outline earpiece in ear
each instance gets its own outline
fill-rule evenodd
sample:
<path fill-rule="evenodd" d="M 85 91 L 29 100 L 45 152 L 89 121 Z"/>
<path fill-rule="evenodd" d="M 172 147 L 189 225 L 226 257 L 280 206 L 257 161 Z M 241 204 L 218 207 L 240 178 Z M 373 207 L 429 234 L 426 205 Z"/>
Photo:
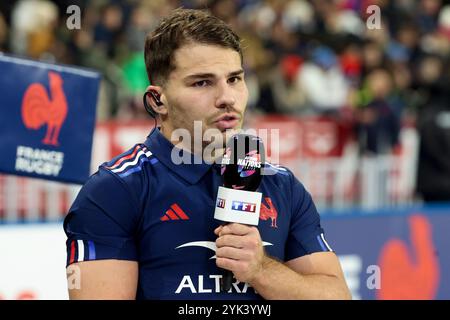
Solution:
<path fill-rule="evenodd" d="M 153 98 L 157 106 L 161 106 L 164 104 L 160 101 L 160 97 L 158 93 L 154 91 L 149 91 L 150 94 Z"/>
<path fill-rule="evenodd" d="M 160 100 L 159 94 L 157 92 L 153 91 L 147 91 L 144 93 L 143 100 L 144 106 L 146 110 L 150 115 L 151 117 L 156 118 L 157 114 L 149 104 L 147 100 L 147 95 L 150 95 L 155 102 L 155 103 L 158 107 L 163 105 L 163 104 Z"/>

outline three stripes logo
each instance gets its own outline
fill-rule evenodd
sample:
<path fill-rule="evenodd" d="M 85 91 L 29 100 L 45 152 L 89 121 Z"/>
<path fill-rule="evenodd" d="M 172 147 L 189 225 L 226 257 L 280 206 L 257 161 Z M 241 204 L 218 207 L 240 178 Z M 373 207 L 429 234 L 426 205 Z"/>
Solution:
<path fill-rule="evenodd" d="M 181 220 L 189 220 L 189 218 L 186 214 L 178 205 L 178 204 L 175 203 L 170 206 L 170 207 L 160 219 L 162 221 Z"/>

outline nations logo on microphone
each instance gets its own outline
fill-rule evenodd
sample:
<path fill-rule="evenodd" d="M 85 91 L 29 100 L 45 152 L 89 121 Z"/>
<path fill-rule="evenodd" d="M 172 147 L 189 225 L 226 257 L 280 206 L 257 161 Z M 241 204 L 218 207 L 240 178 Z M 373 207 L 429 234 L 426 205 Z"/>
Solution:
<path fill-rule="evenodd" d="M 48 73 L 50 94 L 49 94 L 44 86 L 40 83 L 32 83 L 25 92 L 22 102 L 22 119 L 25 126 L 29 129 L 36 130 L 45 125 L 47 125 L 46 135 L 41 142 L 46 145 L 57 146 L 59 145 L 58 137 L 62 126 L 67 116 L 68 106 L 66 96 L 63 89 L 63 81 L 60 74 L 51 71 Z"/>
<path fill-rule="evenodd" d="M 240 177 L 247 177 L 255 173 L 256 172 L 256 168 L 261 168 L 261 159 L 260 155 L 257 150 L 252 150 L 246 154 L 245 159 L 238 159 L 238 171 L 240 175 Z"/>

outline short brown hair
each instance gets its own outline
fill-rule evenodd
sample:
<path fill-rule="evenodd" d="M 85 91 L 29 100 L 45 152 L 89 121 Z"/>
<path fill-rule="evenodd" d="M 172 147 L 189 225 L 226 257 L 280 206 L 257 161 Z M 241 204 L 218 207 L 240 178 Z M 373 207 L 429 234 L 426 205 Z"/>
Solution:
<path fill-rule="evenodd" d="M 182 46 L 191 42 L 197 42 L 205 44 L 217 45 L 223 47 L 232 49 L 239 53 L 241 58 L 241 63 L 243 63 L 243 56 L 239 36 L 233 32 L 231 28 L 224 22 L 218 18 L 200 10 L 186 9 L 179 8 L 173 11 L 171 15 L 163 19 L 159 24 L 155 30 L 146 37 L 145 48 L 145 61 L 148 78 L 151 84 L 162 85 L 167 79 L 168 75 L 176 68 L 173 64 L 173 56 L 175 51 Z"/>

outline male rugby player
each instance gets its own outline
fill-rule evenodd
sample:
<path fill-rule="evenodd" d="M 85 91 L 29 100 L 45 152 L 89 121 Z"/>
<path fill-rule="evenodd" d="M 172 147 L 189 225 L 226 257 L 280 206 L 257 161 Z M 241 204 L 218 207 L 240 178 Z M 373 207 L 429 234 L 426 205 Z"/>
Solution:
<path fill-rule="evenodd" d="M 202 133 L 209 129 L 215 129 L 225 136 L 228 130 L 236 131 L 241 128 L 248 97 L 248 93 L 244 77 L 243 60 L 239 37 L 222 21 L 202 11 L 179 9 L 161 21 L 160 25 L 146 38 L 145 61 L 151 85 L 146 90 L 151 93 L 150 104 L 161 125 L 151 131 L 145 142 L 139 143 L 123 154 L 101 165 L 82 188 L 65 219 L 64 227 L 67 235 L 67 265 L 79 267 L 81 278 L 80 288 L 69 289 L 70 299 L 347 299 L 351 298 L 337 257 L 325 239 L 318 212 L 309 193 L 288 169 L 266 164 L 266 169 L 274 174 L 264 176 L 258 191 L 263 194 L 261 218 L 258 228 L 236 223 L 223 226 L 214 217 L 215 202 L 218 188 L 222 183 L 220 171 L 209 162 L 176 164 L 172 157 L 181 151 L 191 159 L 201 157 L 205 144 L 196 149 L 191 141 L 174 141 L 177 130 L 183 129 L 194 136 L 194 121 L 201 121 Z M 220 291 L 221 267 L 232 271 L 236 279 L 228 293 Z"/>

